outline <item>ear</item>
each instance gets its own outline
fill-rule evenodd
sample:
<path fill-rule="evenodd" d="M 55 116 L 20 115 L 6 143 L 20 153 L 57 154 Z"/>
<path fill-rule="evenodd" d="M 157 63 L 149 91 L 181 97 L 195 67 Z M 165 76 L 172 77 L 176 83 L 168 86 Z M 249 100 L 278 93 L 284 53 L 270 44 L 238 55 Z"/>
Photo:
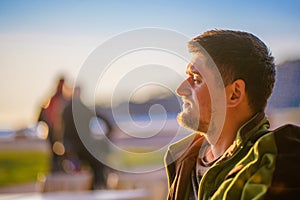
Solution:
<path fill-rule="evenodd" d="M 227 103 L 228 107 L 235 107 L 239 105 L 245 98 L 246 97 L 245 86 L 246 88 L 244 80 L 238 79 L 231 84 L 226 87 L 227 89 Z"/>

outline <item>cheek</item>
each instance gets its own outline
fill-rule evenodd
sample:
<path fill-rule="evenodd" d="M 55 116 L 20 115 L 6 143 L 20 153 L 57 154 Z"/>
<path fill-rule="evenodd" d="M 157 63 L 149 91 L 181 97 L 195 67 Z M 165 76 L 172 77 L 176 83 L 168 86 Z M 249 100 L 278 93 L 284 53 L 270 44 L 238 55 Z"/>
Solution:
<path fill-rule="evenodd" d="M 203 87 L 202 87 L 197 90 L 195 90 L 195 99 L 198 103 L 199 107 L 203 109 L 210 109 L 211 105 L 211 99 L 210 94 L 207 87 L 205 86 Z"/>

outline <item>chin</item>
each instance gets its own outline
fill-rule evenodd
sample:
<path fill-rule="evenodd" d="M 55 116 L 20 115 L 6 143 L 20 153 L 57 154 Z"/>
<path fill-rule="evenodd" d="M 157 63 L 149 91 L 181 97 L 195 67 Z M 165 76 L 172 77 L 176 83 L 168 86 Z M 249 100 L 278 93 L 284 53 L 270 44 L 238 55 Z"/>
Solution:
<path fill-rule="evenodd" d="M 177 120 L 179 124 L 180 125 L 186 128 L 190 129 L 194 131 L 198 131 L 198 125 L 199 121 L 194 119 L 197 119 L 191 115 L 191 113 L 186 112 L 182 112 L 178 114 L 177 119 Z"/>
<path fill-rule="evenodd" d="M 203 121 L 199 120 L 199 118 L 192 115 L 192 113 L 188 112 L 182 112 L 178 114 L 177 118 L 178 124 L 186 128 L 190 129 L 194 131 L 205 133 L 208 131 L 209 123 L 207 123 Z"/>

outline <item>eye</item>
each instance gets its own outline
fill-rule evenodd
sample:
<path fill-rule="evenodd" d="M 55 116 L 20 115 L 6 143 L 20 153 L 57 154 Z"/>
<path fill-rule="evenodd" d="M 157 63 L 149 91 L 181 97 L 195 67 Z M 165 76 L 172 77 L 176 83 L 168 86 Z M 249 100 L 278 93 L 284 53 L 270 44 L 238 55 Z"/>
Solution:
<path fill-rule="evenodd" d="M 202 83 L 202 79 L 200 75 L 198 74 L 193 74 L 193 76 L 192 76 L 194 84 L 201 84 Z"/>

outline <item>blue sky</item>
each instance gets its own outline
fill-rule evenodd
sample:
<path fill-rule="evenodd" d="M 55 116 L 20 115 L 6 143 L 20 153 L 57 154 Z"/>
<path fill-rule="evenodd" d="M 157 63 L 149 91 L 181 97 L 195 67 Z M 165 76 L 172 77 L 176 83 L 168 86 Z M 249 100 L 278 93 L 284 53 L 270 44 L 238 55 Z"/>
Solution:
<path fill-rule="evenodd" d="M 0 127 L 16 127 L 25 126 L 34 122 L 39 107 L 53 90 L 53 84 L 57 75 L 62 72 L 68 74 L 72 82 L 76 78 L 76 74 L 84 61 L 93 50 L 104 41 L 122 32 L 145 27 L 156 27 L 169 29 L 177 31 L 191 38 L 209 29 L 231 29 L 248 31 L 253 33 L 265 41 L 272 51 L 278 63 L 288 60 L 299 58 L 300 52 L 300 27 L 299 23 L 300 15 L 300 1 L 257 1 L 199 1 L 162 1 L 120 1 L 103 1 L 63 0 L 42 1 L 32 0 L 0 0 L 0 90 L 1 94 L 0 105 Z"/>
<path fill-rule="evenodd" d="M 108 1 L 58 0 L 48 1 L 26 0 L 18 0 L 8 1 L 0 0 L 0 30 L 3 32 L 20 32 L 18 31 L 41 33 L 66 34 L 101 34 L 104 32 L 116 32 L 139 27 L 152 26 L 166 27 L 190 34 L 197 34 L 205 29 L 218 28 L 233 28 L 249 30 L 249 29 L 258 30 L 269 35 L 278 34 L 292 34 L 290 31 L 299 33 L 299 26 L 295 26 L 300 16 L 299 11 L 300 5 L 299 1 L 252 1 L 248 2 L 242 1 L 149 1 Z"/>

